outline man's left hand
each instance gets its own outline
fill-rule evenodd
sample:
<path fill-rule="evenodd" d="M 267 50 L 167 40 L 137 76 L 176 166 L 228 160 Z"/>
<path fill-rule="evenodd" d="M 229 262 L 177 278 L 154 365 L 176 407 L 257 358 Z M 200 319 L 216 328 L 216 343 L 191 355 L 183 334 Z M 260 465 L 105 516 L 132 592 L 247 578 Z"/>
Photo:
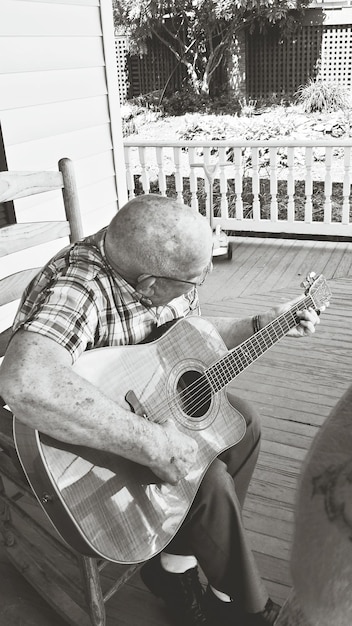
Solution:
<path fill-rule="evenodd" d="M 287 336 L 298 337 L 307 336 L 311 335 L 315 333 L 316 327 L 320 322 L 319 313 L 312 308 L 308 308 L 297 312 L 296 314 L 300 321 L 298 325 L 292 329 L 287 333 Z"/>
<path fill-rule="evenodd" d="M 299 310 L 296 313 L 297 318 L 300 320 L 299 324 L 288 332 L 287 336 L 298 338 L 311 335 L 315 332 L 317 326 L 320 322 L 319 314 L 325 310 L 325 305 L 318 312 L 311 308 Z M 275 307 L 270 311 L 261 315 L 261 324 L 262 328 L 266 324 L 272 321 L 293 307 L 301 298 L 300 296 L 299 298 Z"/>

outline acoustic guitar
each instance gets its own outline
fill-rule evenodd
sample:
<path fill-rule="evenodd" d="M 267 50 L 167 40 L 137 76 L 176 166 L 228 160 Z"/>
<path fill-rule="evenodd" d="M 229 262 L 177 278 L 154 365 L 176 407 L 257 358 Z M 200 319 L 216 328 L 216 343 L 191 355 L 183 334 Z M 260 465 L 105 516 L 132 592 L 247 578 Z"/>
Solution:
<path fill-rule="evenodd" d="M 61 536 L 80 553 L 120 563 L 137 563 L 152 557 L 164 549 L 180 527 L 191 505 L 206 470 L 218 454 L 239 442 L 245 433 L 245 420 L 228 402 L 225 387 L 229 383 L 298 324 L 296 311 L 311 307 L 318 310 L 328 302 L 331 294 L 323 276 L 310 278 L 304 297 L 291 308 L 234 349 L 229 352 L 213 325 L 202 317 L 191 317 L 179 320 L 158 339 L 149 343 L 132 346 L 108 347 L 85 352 L 75 363 L 74 370 L 95 385 L 113 400 L 146 419 L 159 423 L 171 417 L 179 429 L 196 439 L 199 449 L 196 462 L 189 474 L 175 486 L 163 482 L 147 468 L 117 455 L 79 446 L 62 443 L 25 425 L 14 418 L 14 437 L 18 456 L 28 480 L 39 502 Z"/>

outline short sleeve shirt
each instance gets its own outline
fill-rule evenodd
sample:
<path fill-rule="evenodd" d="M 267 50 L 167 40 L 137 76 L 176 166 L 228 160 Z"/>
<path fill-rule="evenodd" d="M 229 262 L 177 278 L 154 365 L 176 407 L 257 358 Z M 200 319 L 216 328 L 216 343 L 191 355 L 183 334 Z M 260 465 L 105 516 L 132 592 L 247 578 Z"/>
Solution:
<path fill-rule="evenodd" d="M 73 363 L 83 351 L 95 348 L 139 343 L 145 340 L 156 327 L 181 317 L 199 314 L 199 301 L 196 287 L 184 295 L 174 299 L 165 306 L 152 307 L 144 305 L 135 289 L 113 270 L 106 258 L 104 248 L 105 228 L 97 233 L 65 248 L 53 257 L 31 282 L 24 293 L 17 312 L 13 327 L 14 333 L 20 328 L 47 336 L 66 348 L 71 353 Z"/>

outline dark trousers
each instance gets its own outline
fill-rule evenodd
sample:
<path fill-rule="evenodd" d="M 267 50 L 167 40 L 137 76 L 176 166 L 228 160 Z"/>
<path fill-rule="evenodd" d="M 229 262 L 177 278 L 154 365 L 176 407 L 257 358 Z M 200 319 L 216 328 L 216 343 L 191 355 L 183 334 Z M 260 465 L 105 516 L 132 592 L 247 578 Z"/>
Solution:
<path fill-rule="evenodd" d="M 211 585 L 241 603 L 247 612 L 262 611 L 269 596 L 262 582 L 248 542 L 242 520 L 242 508 L 253 471 L 258 457 L 260 442 L 260 431 L 259 416 L 249 403 L 229 394 L 229 400 L 234 408 L 242 414 L 246 421 L 247 427 L 245 436 L 238 444 L 221 454 L 211 465 L 207 471 L 191 508 L 180 530 L 164 551 L 171 554 L 194 555 Z"/>

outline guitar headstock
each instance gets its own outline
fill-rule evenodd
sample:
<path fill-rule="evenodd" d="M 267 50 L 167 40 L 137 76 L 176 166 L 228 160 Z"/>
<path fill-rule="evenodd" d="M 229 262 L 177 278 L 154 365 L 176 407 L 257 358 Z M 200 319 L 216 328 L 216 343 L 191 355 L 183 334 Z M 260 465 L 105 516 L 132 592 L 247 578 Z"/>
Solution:
<path fill-rule="evenodd" d="M 315 309 L 318 310 L 324 306 L 328 305 L 332 294 L 330 289 L 323 275 L 317 275 L 313 272 L 308 274 L 308 275 L 302 285 L 305 289 L 305 295 L 311 297 Z"/>

